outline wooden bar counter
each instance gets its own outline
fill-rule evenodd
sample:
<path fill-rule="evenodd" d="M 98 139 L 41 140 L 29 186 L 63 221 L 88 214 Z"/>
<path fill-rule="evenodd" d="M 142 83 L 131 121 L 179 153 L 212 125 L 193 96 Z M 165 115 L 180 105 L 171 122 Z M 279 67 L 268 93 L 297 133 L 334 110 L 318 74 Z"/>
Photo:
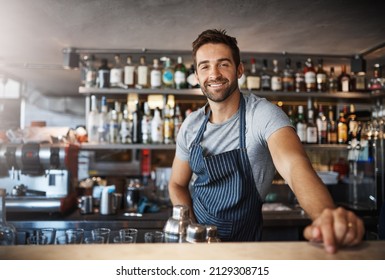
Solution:
<path fill-rule="evenodd" d="M 357 247 L 340 249 L 336 254 L 328 254 L 321 245 L 303 241 L 287 242 L 262 242 L 194 244 L 185 243 L 179 244 L 168 243 L 158 244 L 148 244 L 144 243 L 130 244 L 100 244 L 90 245 L 86 244 L 74 245 L 45 245 L 41 246 L 31 245 L 0 246 L 0 259 L 7 260 L 234 260 L 333 260 L 337 259 L 348 260 L 385 260 L 385 241 L 374 241 L 365 241 Z"/>

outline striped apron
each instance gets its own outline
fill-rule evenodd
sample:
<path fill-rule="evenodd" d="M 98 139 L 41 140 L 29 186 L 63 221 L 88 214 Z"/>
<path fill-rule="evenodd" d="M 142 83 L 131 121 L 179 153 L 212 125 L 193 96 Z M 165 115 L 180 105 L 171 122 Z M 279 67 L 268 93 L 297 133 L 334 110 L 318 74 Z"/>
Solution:
<path fill-rule="evenodd" d="M 219 238 L 223 241 L 256 241 L 261 239 L 262 231 L 262 201 L 256 187 L 250 163 L 247 155 L 245 135 L 246 128 L 245 107 L 245 100 L 241 94 L 240 115 L 240 133 L 239 137 L 240 141 L 240 148 L 211 156 L 204 156 L 203 149 L 200 143 L 202 138 L 211 113 L 210 108 L 207 114 L 190 149 L 190 159 L 189 163 L 192 170 L 197 176 L 193 186 L 193 210 L 199 224 L 212 225 L 217 226 Z"/>

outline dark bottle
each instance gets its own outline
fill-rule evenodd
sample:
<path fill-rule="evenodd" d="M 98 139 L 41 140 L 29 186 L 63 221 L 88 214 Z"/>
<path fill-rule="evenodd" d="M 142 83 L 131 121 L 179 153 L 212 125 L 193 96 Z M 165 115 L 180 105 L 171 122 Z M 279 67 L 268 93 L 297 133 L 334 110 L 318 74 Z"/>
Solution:
<path fill-rule="evenodd" d="M 306 91 L 309 92 L 316 91 L 316 73 L 311 58 L 308 58 L 305 63 L 304 71 L 305 81 Z"/>
<path fill-rule="evenodd" d="M 321 144 L 326 144 L 327 142 L 327 130 L 328 124 L 326 116 L 323 111 L 323 109 L 322 105 L 319 105 L 318 115 L 316 119 L 317 131 L 318 143 Z"/>
<path fill-rule="evenodd" d="M 143 114 L 140 106 L 139 101 L 136 105 L 136 109 L 135 110 L 132 114 L 132 134 L 131 132 L 132 138 L 132 143 L 142 143 L 142 128 L 141 130 Z"/>
<path fill-rule="evenodd" d="M 271 75 L 269 70 L 268 69 L 268 63 L 267 59 L 263 59 L 261 74 L 261 89 L 264 90 L 268 91 L 271 90 Z"/>
<path fill-rule="evenodd" d="M 103 59 L 102 58 L 100 67 L 98 69 L 98 80 L 99 88 L 109 88 L 110 86 L 110 69 L 108 65 L 108 61 L 107 59 Z"/>
<path fill-rule="evenodd" d="M 318 61 L 318 65 L 316 73 L 316 77 L 317 87 L 318 92 L 326 92 L 327 90 L 327 74 L 323 67 L 323 59 L 319 59 Z"/>
<path fill-rule="evenodd" d="M 291 60 L 290 58 L 286 58 L 285 63 L 285 67 L 283 71 L 282 83 L 283 91 L 288 91 L 286 92 L 294 91 L 295 83 L 294 72 L 292 68 L 291 67 Z"/>
<path fill-rule="evenodd" d="M 351 91 L 351 78 L 349 74 L 347 74 L 346 69 L 346 65 L 342 65 L 341 68 L 341 73 L 338 78 L 338 90 L 343 92 L 347 92 Z"/>
<path fill-rule="evenodd" d="M 334 67 L 331 67 L 330 70 L 330 72 L 328 76 L 328 90 L 330 93 L 334 93 L 338 91 L 338 79 L 335 73 Z"/>
<path fill-rule="evenodd" d="M 306 90 L 305 80 L 303 71 L 301 62 L 297 62 L 296 64 L 295 81 L 295 91 L 298 92 L 305 92 Z"/>
<path fill-rule="evenodd" d="M 278 66 L 278 62 L 275 58 L 273 61 L 273 70 L 271 78 L 271 90 L 274 91 L 281 91 L 282 89 L 282 74 Z"/>
<path fill-rule="evenodd" d="M 373 75 L 369 81 L 368 88 L 370 91 L 375 92 L 380 91 L 383 87 L 384 86 L 382 80 L 382 74 L 381 69 L 382 71 L 380 64 L 375 64 L 373 70 Z"/>
<path fill-rule="evenodd" d="M 330 144 L 337 144 L 337 124 L 334 118 L 333 106 L 329 106 L 328 118 L 327 122 L 327 143 Z"/>

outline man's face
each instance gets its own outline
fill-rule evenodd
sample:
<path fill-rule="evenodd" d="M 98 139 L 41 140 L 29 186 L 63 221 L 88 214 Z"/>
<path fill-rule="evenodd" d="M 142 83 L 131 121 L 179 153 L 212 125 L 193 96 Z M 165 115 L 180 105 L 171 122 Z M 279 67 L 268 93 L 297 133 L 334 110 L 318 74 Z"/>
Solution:
<path fill-rule="evenodd" d="M 240 78 L 243 73 L 243 66 L 241 63 L 237 70 L 230 48 L 223 44 L 213 44 L 206 44 L 199 48 L 196 54 L 196 64 L 197 62 L 196 76 L 203 92 L 207 98 L 215 102 L 221 102 L 227 99 L 234 91 L 238 90 L 238 78 Z"/>

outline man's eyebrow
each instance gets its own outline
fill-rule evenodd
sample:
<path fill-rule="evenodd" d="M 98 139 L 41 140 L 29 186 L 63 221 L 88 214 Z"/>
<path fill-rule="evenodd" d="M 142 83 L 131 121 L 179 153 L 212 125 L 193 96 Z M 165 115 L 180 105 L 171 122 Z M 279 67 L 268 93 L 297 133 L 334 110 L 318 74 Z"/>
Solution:
<path fill-rule="evenodd" d="M 225 61 L 230 62 L 232 61 L 228 58 L 221 58 L 217 60 L 217 62 L 221 62 Z M 203 64 L 205 64 L 209 63 L 209 60 L 206 60 L 202 61 L 198 63 L 198 67 Z"/>

